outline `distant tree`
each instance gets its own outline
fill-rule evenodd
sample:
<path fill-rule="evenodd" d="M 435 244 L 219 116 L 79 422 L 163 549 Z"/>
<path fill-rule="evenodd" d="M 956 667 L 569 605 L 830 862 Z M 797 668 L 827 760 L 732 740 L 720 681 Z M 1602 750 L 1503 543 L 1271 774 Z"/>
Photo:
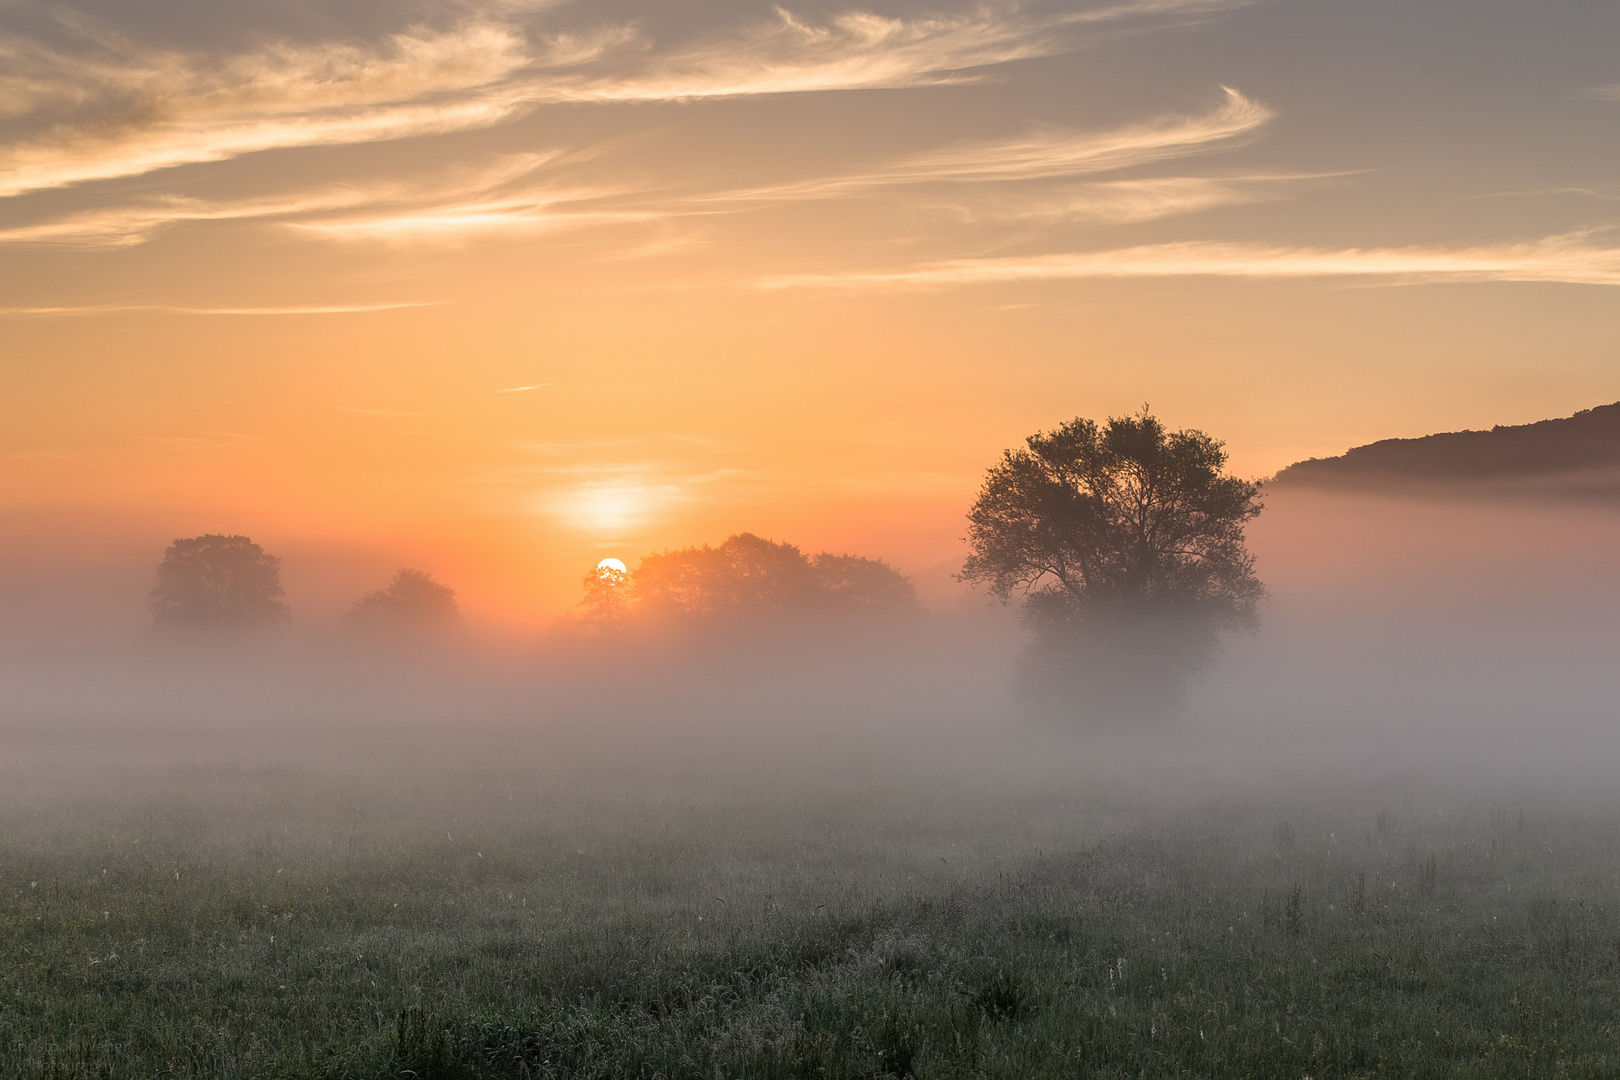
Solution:
<path fill-rule="evenodd" d="M 808 558 L 797 546 L 741 532 L 712 547 L 707 545 L 648 554 L 632 574 L 603 576 L 600 569 L 586 575 L 583 606 L 596 622 L 633 615 L 641 618 L 751 621 L 843 613 L 853 614 L 916 609 L 914 589 L 904 576 L 882 561 L 857 556 L 822 553 Z"/>
<path fill-rule="evenodd" d="M 584 609 L 584 620 L 592 627 L 603 629 L 619 626 L 630 613 L 631 588 L 629 571 L 605 561 L 586 574 L 583 580 L 584 596 L 578 606 Z"/>
<path fill-rule="evenodd" d="M 403 568 L 398 570 L 387 588 L 366 594 L 356 601 L 344 617 L 350 625 L 367 629 L 397 631 L 431 631 L 455 626 L 461 618 L 455 598 L 455 591 L 439 582 L 423 571 Z"/>
<path fill-rule="evenodd" d="M 167 549 L 157 572 L 157 584 L 151 595 L 149 607 L 156 626 L 167 628 L 217 629 L 251 629 L 275 626 L 289 617 L 279 576 L 280 559 L 268 554 L 248 537 L 211 534 L 193 538 L 176 539 Z"/>
<path fill-rule="evenodd" d="M 917 605 L 915 589 L 907 578 L 882 560 L 850 555 L 834 555 L 824 552 L 813 557 L 811 563 L 824 607 L 834 611 L 869 612 L 884 610 L 896 611 L 915 609 Z"/>
<path fill-rule="evenodd" d="M 744 617 L 808 609 L 817 595 L 817 579 L 811 563 L 795 545 L 770 541 L 748 533 L 740 533 L 712 548 L 706 545 L 644 556 L 632 577 L 638 603 L 650 614 L 714 617 Z"/>
<path fill-rule="evenodd" d="M 1035 637 L 1023 667 L 1023 689 L 1030 700 L 1051 708 L 1103 716 L 1162 716 L 1179 705 L 1192 679 L 1212 662 L 1222 633 L 1258 628 L 1258 604 L 1265 594 L 1245 545 L 1244 526 L 1261 512 L 1258 484 L 1226 475 L 1224 445 L 1198 430 L 1169 431 L 1146 411 L 1099 424 L 1082 418 L 1028 438 L 1025 449 L 1007 451 L 989 473 L 968 515 L 970 554 L 959 577 L 988 587 L 1001 600 L 1023 596 L 1023 614 Z"/>

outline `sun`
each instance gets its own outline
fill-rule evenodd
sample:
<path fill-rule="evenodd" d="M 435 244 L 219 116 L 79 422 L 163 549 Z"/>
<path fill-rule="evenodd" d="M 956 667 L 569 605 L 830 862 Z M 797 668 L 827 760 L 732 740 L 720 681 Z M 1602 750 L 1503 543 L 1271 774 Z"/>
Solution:
<path fill-rule="evenodd" d="M 617 574 L 622 574 L 627 573 L 627 566 L 622 560 L 613 557 L 609 557 L 601 560 L 597 565 L 597 570 L 599 574 L 606 572 L 611 572 Z"/>

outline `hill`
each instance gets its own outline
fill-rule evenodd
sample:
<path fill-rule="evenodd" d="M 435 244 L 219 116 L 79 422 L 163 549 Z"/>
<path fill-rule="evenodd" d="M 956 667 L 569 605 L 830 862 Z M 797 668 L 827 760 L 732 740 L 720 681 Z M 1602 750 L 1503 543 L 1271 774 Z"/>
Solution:
<path fill-rule="evenodd" d="M 1281 470 L 1271 482 L 1273 487 L 1355 488 L 1458 488 L 1476 490 L 1534 490 L 1574 496 L 1620 496 L 1620 402 L 1585 410 L 1572 416 L 1520 425 L 1435 434 L 1416 438 L 1388 439 L 1356 447 L 1339 456 L 1298 462 Z"/>

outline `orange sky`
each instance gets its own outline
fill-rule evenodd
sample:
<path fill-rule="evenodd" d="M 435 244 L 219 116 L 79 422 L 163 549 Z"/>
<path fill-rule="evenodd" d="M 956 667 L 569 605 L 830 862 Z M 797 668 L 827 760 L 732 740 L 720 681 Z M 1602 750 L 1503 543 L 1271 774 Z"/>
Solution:
<path fill-rule="evenodd" d="M 163 532 L 244 531 L 281 550 L 362 552 L 328 574 L 331 595 L 375 588 L 388 565 L 421 565 L 457 585 L 471 610 L 520 622 L 544 621 L 573 602 L 580 574 L 597 560 L 753 531 L 806 546 L 880 555 L 937 583 L 960 554 L 961 515 L 986 465 L 1033 429 L 1140 407 L 1228 440 L 1237 471 L 1250 475 L 1382 437 L 1541 419 L 1620 398 L 1620 250 L 1611 239 L 1620 112 L 1620 18 L 1593 5 L 1553 4 L 1533 19 L 1459 3 L 1357 5 L 1156 0 L 1111 5 L 806 7 L 713 3 L 655 7 L 630 3 L 453 5 L 242 8 L 192 4 L 7 8 L 0 43 L 1 504 L 14 519 L 70 509 Z"/>

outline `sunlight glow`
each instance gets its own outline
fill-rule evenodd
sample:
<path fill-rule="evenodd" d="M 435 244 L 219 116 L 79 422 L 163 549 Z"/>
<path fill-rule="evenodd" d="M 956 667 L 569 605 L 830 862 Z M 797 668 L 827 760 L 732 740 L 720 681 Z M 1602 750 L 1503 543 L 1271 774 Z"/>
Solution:
<path fill-rule="evenodd" d="M 652 515 L 655 505 L 668 493 L 663 489 L 650 487 L 632 480 L 585 483 L 560 493 L 552 500 L 551 507 L 556 514 L 574 528 L 600 535 L 617 535 L 647 522 Z"/>

